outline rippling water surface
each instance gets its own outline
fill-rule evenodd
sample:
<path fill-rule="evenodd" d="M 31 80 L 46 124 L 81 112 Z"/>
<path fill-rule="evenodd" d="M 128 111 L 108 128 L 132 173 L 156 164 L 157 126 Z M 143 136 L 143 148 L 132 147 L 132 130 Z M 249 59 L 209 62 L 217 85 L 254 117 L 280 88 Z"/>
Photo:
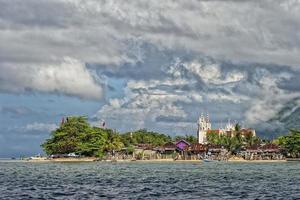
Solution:
<path fill-rule="evenodd" d="M 267 163 L 263 164 L 255 163 L 247 164 L 249 163 L 178 163 L 174 162 L 166 163 L 140 163 L 136 162 L 126 163 L 54 163 L 36 163 L 6 162 L 0 161 L 0 199 L 239 199 L 300 199 L 300 163 Z"/>

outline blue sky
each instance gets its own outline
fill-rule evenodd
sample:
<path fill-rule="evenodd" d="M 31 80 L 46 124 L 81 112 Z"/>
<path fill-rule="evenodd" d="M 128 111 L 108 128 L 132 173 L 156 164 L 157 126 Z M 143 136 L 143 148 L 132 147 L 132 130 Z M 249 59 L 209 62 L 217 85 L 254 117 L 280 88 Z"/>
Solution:
<path fill-rule="evenodd" d="M 300 57 L 300 2 L 295 0 L 235 1 L 180 1 L 128 1 L 34 0 L 0 0 L 0 157 L 29 155 L 41 152 L 40 145 L 58 125 L 63 116 L 74 115 L 87 115 L 92 125 L 99 125 L 104 119 L 108 127 L 124 132 L 144 128 L 173 135 L 196 134 L 196 122 L 201 112 L 209 112 L 214 128 L 218 128 L 229 119 L 256 129 L 261 136 L 270 138 L 286 132 L 288 128 L 299 127 L 300 83 Z"/>

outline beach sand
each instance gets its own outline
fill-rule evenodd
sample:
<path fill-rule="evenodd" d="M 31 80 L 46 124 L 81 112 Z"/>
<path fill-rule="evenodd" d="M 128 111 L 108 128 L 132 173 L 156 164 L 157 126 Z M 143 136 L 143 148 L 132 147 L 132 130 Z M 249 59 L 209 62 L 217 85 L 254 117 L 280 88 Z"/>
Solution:
<path fill-rule="evenodd" d="M 252 160 L 236 159 L 229 159 L 228 162 L 239 162 L 254 163 L 270 163 L 281 162 L 285 162 L 288 160 Z"/>
<path fill-rule="evenodd" d="M 165 162 L 184 163 L 200 163 L 204 161 L 200 160 L 183 160 L 163 159 L 143 160 L 99 160 L 95 157 L 85 157 L 83 158 L 59 158 L 51 159 L 43 158 L 37 159 L 25 160 L 25 162 L 96 162 L 94 161 L 101 162 L 113 162 L 126 163 L 130 162 L 145 163 L 161 163 Z M 248 160 L 233 158 L 235 159 L 229 159 L 228 162 L 236 162 L 255 163 L 270 163 L 281 162 L 285 162 L 288 160 Z"/>
<path fill-rule="evenodd" d="M 35 159 L 26 160 L 26 162 L 96 162 L 94 161 L 101 162 L 121 162 L 119 163 L 129 162 L 148 163 L 153 163 L 170 162 L 174 162 L 178 163 L 187 162 L 202 162 L 199 160 L 176 160 L 176 161 L 173 159 L 162 159 L 144 160 L 99 160 L 95 157 L 86 157 L 82 158 L 61 158 L 49 159 L 45 158 Z"/>

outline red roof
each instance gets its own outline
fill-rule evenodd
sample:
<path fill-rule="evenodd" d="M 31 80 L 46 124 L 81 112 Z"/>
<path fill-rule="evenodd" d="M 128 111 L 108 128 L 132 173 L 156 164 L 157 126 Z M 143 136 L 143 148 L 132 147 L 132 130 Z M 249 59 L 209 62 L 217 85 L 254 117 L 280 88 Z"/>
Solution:
<path fill-rule="evenodd" d="M 215 130 L 207 130 L 207 134 L 211 134 L 215 133 L 220 134 L 221 132 L 221 130 L 219 129 Z"/>
<path fill-rule="evenodd" d="M 188 149 L 193 152 L 197 153 L 201 152 L 205 152 L 207 149 L 207 145 L 195 143 L 196 144 L 193 144 L 189 147 L 185 147 Z"/>

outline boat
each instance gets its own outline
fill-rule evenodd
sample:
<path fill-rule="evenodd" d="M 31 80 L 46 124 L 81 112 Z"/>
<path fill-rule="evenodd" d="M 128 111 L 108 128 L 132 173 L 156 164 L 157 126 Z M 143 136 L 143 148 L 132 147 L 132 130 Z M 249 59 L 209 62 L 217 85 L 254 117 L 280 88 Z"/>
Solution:
<path fill-rule="evenodd" d="M 203 162 L 215 162 L 213 160 L 205 159 L 203 159 Z"/>

